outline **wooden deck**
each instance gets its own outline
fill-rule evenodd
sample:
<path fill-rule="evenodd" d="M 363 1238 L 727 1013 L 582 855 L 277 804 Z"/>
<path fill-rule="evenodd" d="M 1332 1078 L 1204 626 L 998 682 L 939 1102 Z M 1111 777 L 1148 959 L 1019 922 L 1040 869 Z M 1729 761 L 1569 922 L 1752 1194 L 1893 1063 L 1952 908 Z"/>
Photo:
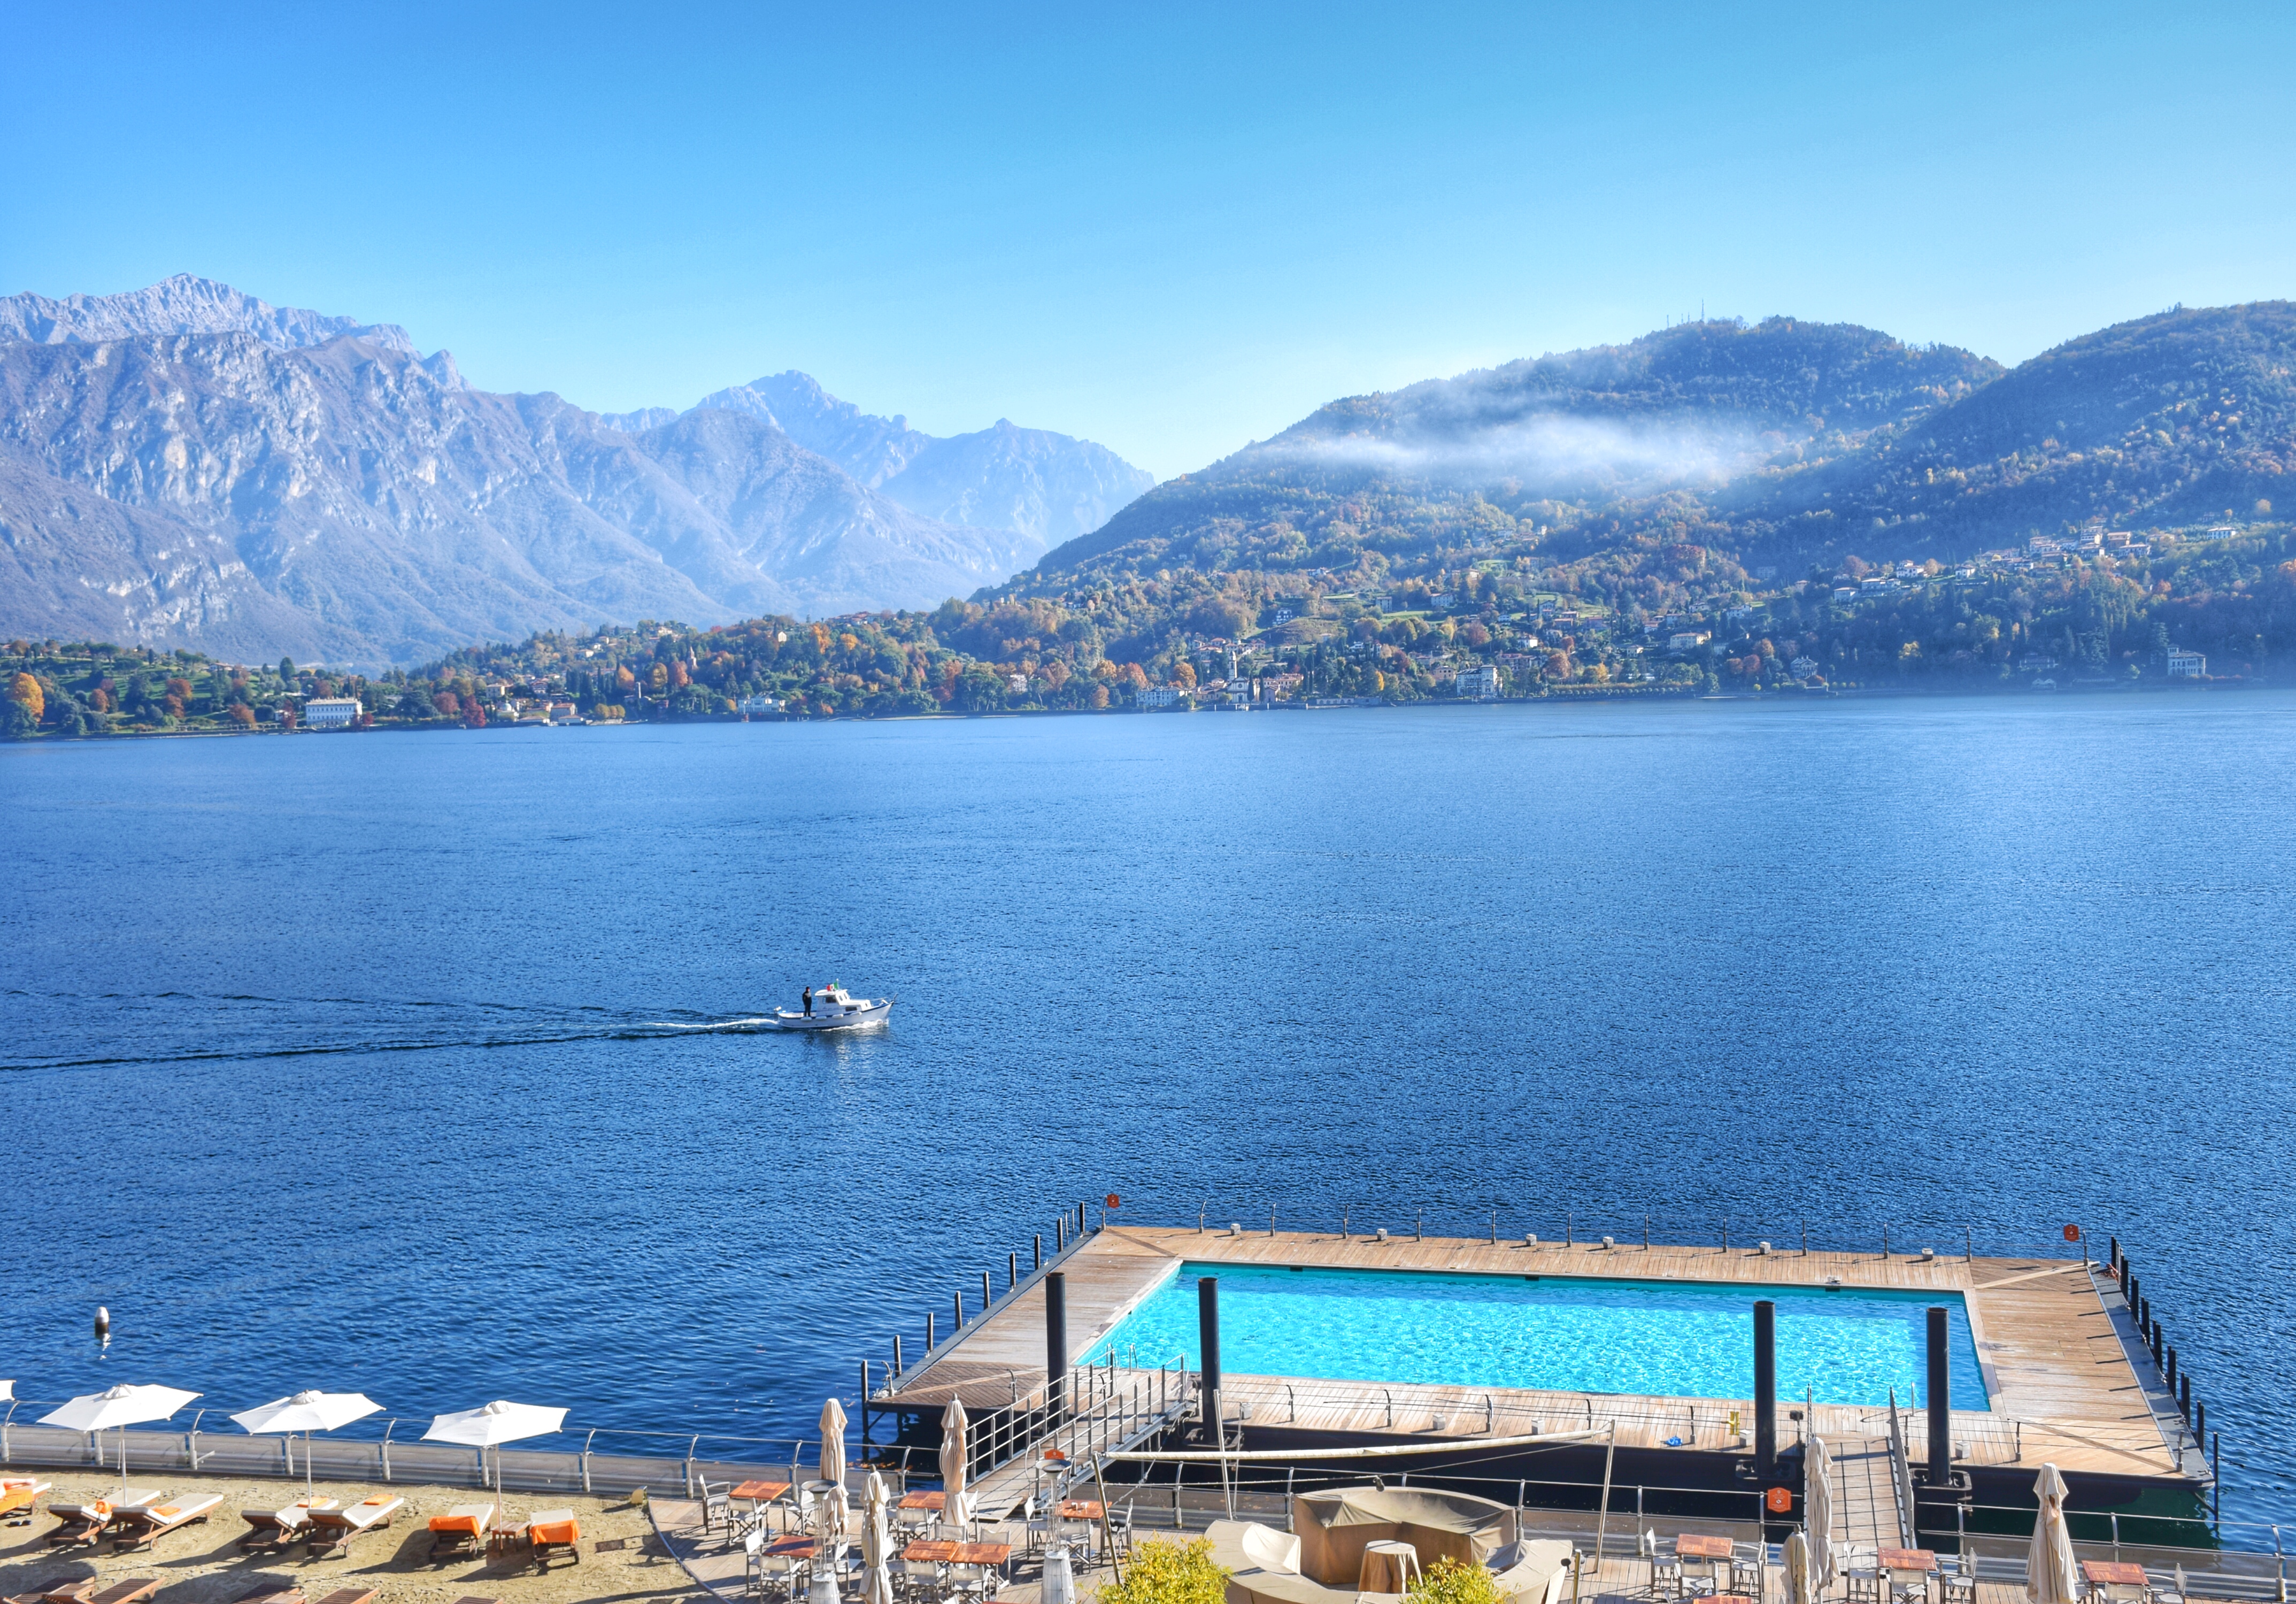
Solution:
<path fill-rule="evenodd" d="M 2112 1278 L 2073 1261 L 1784 1251 L 1764 1255 L 1749 1247 L 1595 1245 L 1399 1237 L 1383 1243 L 1360 1235 L 1111 1226 L 1064 1257 L 1070 1363 L 1088 1353 L 1134 1305 L 1158 1288 L 1177 1262 L 1730 1282 L 1748 1289 L 1824 1285 L 1958 1293 L 1964 1297 L 1991 1407 L 1954 1412 L 1954 1436 L 1967 1464 L 2031 1464 L 2049 1460 L 2069 1471 L 2164 1477 L 2198 1474 L 2198 1456 L 2180 1453 L 2174 1405 L 2136 1338 Z M 1222 1388 L 1231 1419 L 1316 1430 L 1463 1439 L 1617 1422 L 1620 1446 L 1711 1451 L 1751 1447 L 1752 1402 L 1458 1387 L 1390 1386 L 1229 1373 Z M 996 1407 L 1044 1384 L 1046 1361 L 1042 1287 L 1029 1284 L 971 1323 L 898 1384 L 900 1407 L 938 1408 L 955 1392 L 971 1410 Z M 1809 1430 L 1833 1440 L 1887 1438 L 1887 1410 L 1819 1404 L 1800 1428 L 1780 1420 L 1782 1445 Z M 1926 1455 L 1921 1422 L 1908 1412 L 1905 1426 L 1915 1463 Z"/>

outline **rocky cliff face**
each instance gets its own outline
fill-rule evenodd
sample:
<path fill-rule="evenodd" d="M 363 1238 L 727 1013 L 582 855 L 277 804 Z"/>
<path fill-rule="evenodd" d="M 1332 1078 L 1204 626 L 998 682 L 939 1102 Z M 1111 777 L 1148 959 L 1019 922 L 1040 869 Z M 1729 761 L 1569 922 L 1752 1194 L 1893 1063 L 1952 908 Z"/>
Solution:
<path fill-rule="evenodd" d="M 78 295 L 56 301 L 29 292 L 0 299 L 0 340 L 26 340 L 44 343 L 112 340 L 141 335 L 242 332 L 280 348 L 306 348 L 347 334 L 412 355 L 415 348 L 404 329 L 295 308 L 278 308 L 223 283 L 180 274 L 144 290 L 102 297 Z"/>
<path fill-rule="evenodd" d="M 10 304 L 18 338 L 0 340 L 0 632 L 197 646 L 224 656 L 373 664 L 417 660 L 478 641 L 651 617 L 702 625 L 778 610 L 816 615 L 892 606 L 927 606 L 1001 578 L 1024 561 L 1010 535 L 942 525 L 877 495 L 761 420 L 712 411 L 630 433 L 554 396 L 502 396 L 468 389 L 444 353 L 424 361 L 400 333 L 326 332 L 333 322 L 231 295 L 184 294 L 174 280 L 141 298 Z M 77 332 L 206 316 L 249 324 L 219 331 L 152 328 L 85 340 Z"/>

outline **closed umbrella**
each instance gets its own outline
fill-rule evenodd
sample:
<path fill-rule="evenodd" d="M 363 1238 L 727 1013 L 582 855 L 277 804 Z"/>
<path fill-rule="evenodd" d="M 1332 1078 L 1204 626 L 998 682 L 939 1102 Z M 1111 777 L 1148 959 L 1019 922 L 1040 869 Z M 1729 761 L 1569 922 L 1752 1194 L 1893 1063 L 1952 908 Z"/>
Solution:
<path fill-rule="evenodd" d="M 881 1475 L 872 1469 L 865 1482 L 862 1544 L 865 1570 L 861 1604 L 894 1604 L 890 1568 L 892 1544 L 888 1510 L 889 1491 Z"/>
<path fill-rule="evenodd" d="M 1813 1604 L 1815 1591 L 1812 1586 L 1810 1545 L 1807 1534 L 1800 1528 L 1789 1534 L 1784 1549 L 1784 1562 L 1788 1604 Z"/>
<path fill-rule="evenodd" d="M 201 1395 L 166 1387 L 147 1385 L 119 1385 L 102 1393 L 75 1397 L 40 1420 L 40 1423 L 92 1434 L 116 1428 L 120 1430 L 120 1462 L 123 1500 L 126 1493 L 127 1462 L 126 1428 L 130 1425 L 165 1419 Z"/>
<path fill-rule="evenodd" d="M 838 1400 L 832 1397 L 826 1401 L 819 1418 L 818 1477 L 820 1480 L 842 1485 L 846 1468 L 843 1436 L 848 1418 Z"/>
<path fill-rule="evenodd" d="M 1829 1455 L 1821 1437 L 1810 1436 L 1805 1450 L 1805 1525 L 1809 1550 L 1811 1584 L 1815 1592 L 1822 1595 L 1837 1580 L 1835 1543 L 1833 1539 L 1834 1503 Z"/>
<path fill-rule="evenodd" d="M 502 1494 L 499 1445 L 506 1442 L 557 1432 L 562 1427 L 566 1409 L 524 1404 L 497 1400 L 476 1409 L 436 1416 L 422 1438 L 479 1447 L 483 1457 L 486 1448 L 496 1447 L 496 1489 L 498 1499 Z"/>
<path fill-rule="evenodd" d="M 2030 1545 L 2027 1567 L 2026 1596 L 2032 1604 L 2077 1604 L 2082 1592 L 2063 1506 L 2069 1489 L 2055 1464 L 2045 1461 L 2034 1489 L 2040 1507 Z"/>
<path fill-rule="evenodd" d="M 308 1389 L 229 1417 L 250 1435 L 302 1434 L 306 1439 L 307 1502 L 315 1496 L 315 1476 L 311 1457 L 310 1436 L 313 1432 L 332 1431 L 377 1412 L 381 1406 L 359 1393 L 326 1393 Z"/>
<path fill-rule="evenodd" d="M 938 1459 L 947 1496 L 946 1518 L 956 1525 L 964 1525 L 965 1492 L 969 1465 L 968 1420 L 961 1400 L 953 1393 L 942 1419 L 942 1440 Z"/>

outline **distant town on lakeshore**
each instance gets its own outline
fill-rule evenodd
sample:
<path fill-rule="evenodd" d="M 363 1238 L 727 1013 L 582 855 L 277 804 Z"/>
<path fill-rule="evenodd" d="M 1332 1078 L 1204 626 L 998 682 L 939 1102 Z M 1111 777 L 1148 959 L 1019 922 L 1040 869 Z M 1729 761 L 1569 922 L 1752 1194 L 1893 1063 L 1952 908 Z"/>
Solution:
<path fill-rule="evenodd" d="M 1639 570 L 1664 583 L 1553 589 L 1528 556 L 1468 554 L 1382 586 L 1316 569 L 1249 593 L 1168 575 L 1070 591 L 806 621 L 783 616 L 703 629 L 656 621 L 459 651 L 419 667 L 370 675 L 319 664 L 243 664 L 100 642 L 11 642 L 4 720 L 11 737 L 1033 713 L 1275 708 L 1598 697 L 2198 689 L 2262 683 L 2296 613 L 2296 565 L 2285 530 L 2218 525 L 2185 531 L 2094 529 L 1987 552 L 1963 565 L 1864 562 L 1787 580 L 1694 545 L 1668 545 Z"/>

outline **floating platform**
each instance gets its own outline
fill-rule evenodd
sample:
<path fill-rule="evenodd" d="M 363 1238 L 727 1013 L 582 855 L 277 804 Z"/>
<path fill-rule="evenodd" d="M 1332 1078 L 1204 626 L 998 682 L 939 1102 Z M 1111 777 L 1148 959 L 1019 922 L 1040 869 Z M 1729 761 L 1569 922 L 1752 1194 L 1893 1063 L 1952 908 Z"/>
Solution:
<path fill-rule="evenodd" d="M 1044 1397 L 1048 1360 L 1044 1274 L 1062 1274 L 1070 1365 L 1092 1354 L 1126 1315 L 1163 1285 L 1177 1264 L 1648 1281 L 1743 1286 L 1750 1303 L 1769 1290 L 1827 1287 L 1959 1295 L 1966 1311 L 1989 1407 L 1951 1412 L 1956 1470 L 1990 1486 L 1983 1502 L 2022 1494 L 2046 1460 L 2108 1503 L 2164 1490 L 2199 1495 L 2212 1479 L 2199 1438 L 2184 1419 L 2106 1265 L 2095 1261 L 1783 1251 L 1738 1247 L 1522 1242 L 1125 1225 L 1087 1234 L 871 1396 L 870 1409 L 927 1428 L 953 1395 L 972 1412 L 1023 1415 Z M 1743 1485 L 1753 1453 L 1753 1401 L 1234 1373 L 1220 1379 L 1228 1442 L 1255 1450 L 1412 1443 L 1429 1450 L 1412 1474 L 1468 1459 L 1479 1441 L 1541 1432 L 1614 1428 L 1618 1480 L 1677 1487 Z M 1846 1457 L 1884 1455 L 1928 1477 L 1923 1421 L 1905 1398 L 1894 1434 L 1889 1409 L 1779 1398 L 1776 1443 L 1783 1453 L 1814 1434 Z M 1073 1385 L 1079 1402 L 1095 1387 L 1164 1395 L 1136 1372 L 1095 1369 Z M 1086 1445 L 1095 1453 L 1118 1446 L 1115 1428 Z"/>

